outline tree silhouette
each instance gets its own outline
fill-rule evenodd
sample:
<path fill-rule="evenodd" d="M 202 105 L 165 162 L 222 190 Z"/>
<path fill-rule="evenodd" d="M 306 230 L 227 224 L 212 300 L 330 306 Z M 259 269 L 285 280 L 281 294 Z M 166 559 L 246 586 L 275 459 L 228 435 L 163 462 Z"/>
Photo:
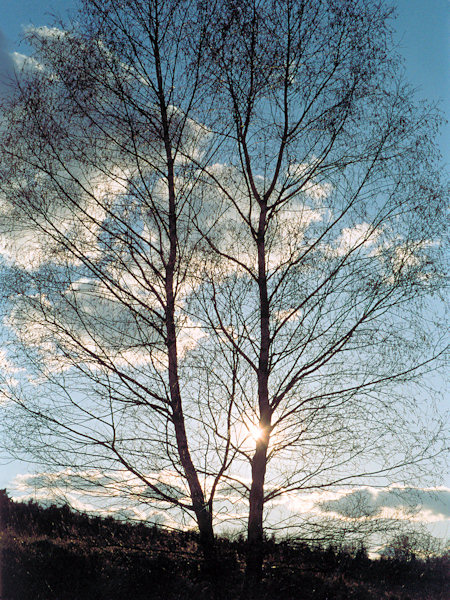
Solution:
<path fill-rule="evenodd" d="M 418 426 L 422 404 L 404 390 L 439 362 L 443 347 L 434 323 L 423 315 L 427 300 L 440 290 L 444 200 L 432 139 L 441 119 L 433 108 L 416 105 L 391 45 L 388 7 L 377 1 L 324 0 L 187 2 L 89 0 L 82 3 L 83 24 L 63 29 L 30 29 L 27 37 L 37 50 L 18 78 L 17 92 L 3 102 L 1 186 L 5 311 L 24 365 L 43 385 L 27 393 L 25 377 L 6 391 L 14 419 L 6 424 L 28 452 L 58 467 L 77 467 L 65 476 L 71 484 L 95 483 L 116 494 L 194 515 L 207 557 L 213 549 L 213 521 L 228 511 L 249 521 L 245 595 L 257 592 L 263 565 L 264 510 L 301 491 L 404 479 L 411 469 L 439 453 L 439 422 L 431 430 Z"/>

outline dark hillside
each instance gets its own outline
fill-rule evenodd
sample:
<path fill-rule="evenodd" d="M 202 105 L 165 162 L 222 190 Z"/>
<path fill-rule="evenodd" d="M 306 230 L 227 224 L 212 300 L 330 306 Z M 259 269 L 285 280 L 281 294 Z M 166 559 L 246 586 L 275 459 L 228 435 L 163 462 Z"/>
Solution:
<path fill-rule="evenodd" d="M 10 501 L 4 492 L 0 492 L 0 505 L 2 524 L 1 542 L 3 586 L 2 600 L 186 600 L 212 597 L 211 586 L 203 572 L 196 533 L 169 531 L 156 527 L 120 522 L 112 518 L 94 517 L 74 512 L 67 506 L 43 507 L 33 502 L 23 503 Z M 287 542 L 268 541 L 262 600 L 348 600 L 448 600 L 449 557 L 440 557 L 424 561 L 413 558 L 370 560 L 363 548 L 355 552 L 332 548 L 311 547 L 294 541 Z M 218 540 L 221 570 L 216 579 L 216 597 L 231 600 L 239 598 L 245 547 L 244 541 Z"/>

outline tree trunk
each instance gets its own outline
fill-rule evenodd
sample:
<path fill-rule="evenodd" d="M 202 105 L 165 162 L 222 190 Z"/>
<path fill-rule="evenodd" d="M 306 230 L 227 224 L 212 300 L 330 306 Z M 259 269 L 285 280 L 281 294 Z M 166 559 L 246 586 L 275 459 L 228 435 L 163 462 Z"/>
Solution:
<path fill-rule="evenodd" d="M 216 554 L 212 517 L 212 512 L 209 505 L 206 501 L 195 466 L 190 455 L 182 404 L 181 393 L 179 384 L 174 302 L 172 287 L 172 281 L 173 275 L 168 273 L 166 283 L 167 303 L 166 324 L 168 340 L 168 369 L 173 423 L 175 431 L 178 452 L 181 464 L 189 487 L 192 504 L 200 535 L 200 543 L 204 559 L 204 573 L 214 586 L 214 581 L 217 577 L 218 565 Z"/>
<path fill-rule="evenodd" d="M 200 542 L 206 563 L 210 563 L 214 555 L 214 536 L 212 520 L 212 515 L 208 505 L 205 501 L 204 493 L 201 487 L 197 472 L 190 456 L 185 428 L 181 402 L 178 402 L 175 408 L 173 417 L 179 456 L 186 478 L 189 487 L 193 508 L 198 526 L 200 535 Z M 174 388 L 178 389 L 178 380 Z M 175 392 L 174 396 L 178 396 Z"/>
<path fill-rule="evenodd" d="M 267 284 L 265 248 L 265 236 L 267 208 L 263 202 L 261 209 L 257 241 L 258 257 L 258 281 L 260 305 L 260 346 L 258 372 L 258 392 L 260 437 L 257 441 L 254 455 L 252 459 L 252 482 L 249 501 L 248 535 L 247 544 L 247 560 L 243 591 L 243 598 L 257 597 L 262 577 L 262 570 L 264 554 L 263 512 L 264 502 L 264 485 L 267 463 L 267 453 L 270 437 L 272 412 L 269 401 L 269 353 L 270 341 L 269 318 L 269 302 Z"/>
<path fill-rule="evenodd" d="M 257 597 L 262 577 L 262 570 L 264 554 L 263 512 L 264 500 L 264 481 L 266 472 L 268 439 L 262 439 L 258 442 L 252 464 L 252 484 L 250 494 L 248 528 L 247 551 L 247 557 L 244 584 L 242 598 L 248 598 Z"/>
<path fill-rule="evenodd" d="M 182 400 L 179 382 L 174 283 L 178 248 L 175 174 L 172 145 L 162 71 L 158 36 L 156 33 L 153 43 L 158 89 L 158 93 L 166 158 L 168 191 L 169 195 L 169 252 L 166 265 L 165 282 L 166 304 L 166 327 L 168 358 L 168 374 L 172 417 L 180 462 L 188 484 L 193 508 L 200 534 L 200 540 L 207 572 L 213 575 L 217 566 L 212 518 L 212 512 L 206 502 L 196 469 L 190 455 L 182 404 Z"/>
<path fill-rule="evenodd" d="M 5 533 L 8 519 L 7 517 L 8 509 L 8 505 L 10 501 L 6 493 L 5 488 L 0 491 L 0 537 Z M 3 546 L 0 545 L 0 600 L 4 599 L 3 576 L 3 567 L 4 563 L 3 558 Z"/>
<path fill-rule="evenodd" d="M 215 569 L 214 539 L 212 515 L 201 486 L 196 468 L 193 463 L 189 450 L 179 382 L 177 346 L 175 319 L 175 302 L 173 290 L 174 269 L 176 258 L 176 244 L 177 240 L 175 208 L 175 199 L 173 187 L 169 187 L 170 206 L 169 219 L 170 245 L 170 252 L 168 264 L 166 271 L 166 322 L 168 357 L 168 372 L 173 424 L 174 426 L 179 457 L 189 488 L 193 507 L 200 534 L 200 541 L 208 571 Z"/>

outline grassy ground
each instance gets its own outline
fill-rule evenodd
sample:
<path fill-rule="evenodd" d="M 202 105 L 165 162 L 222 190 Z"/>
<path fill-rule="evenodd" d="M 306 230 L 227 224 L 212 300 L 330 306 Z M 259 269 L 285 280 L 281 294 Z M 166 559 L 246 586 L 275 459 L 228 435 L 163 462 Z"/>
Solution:
<path fill-rule="evenodd" d="M 3 598 L 9 600 L 180 600 L 217 598 L 231 600 L 239 598 L 244 564 L 245 546 L 244 541 L 217 540 L 221 567 L 212 584 L 204 574 L 196 534 L 188 532 L 170 532 L 154 527 L 122 523 L 110 518 L 106 519 L 73 513 L 68 507 L 41 507 L 34 503 L 17 503 L 9 501 L 4 494 L 0 500 L 2 528 L 0 546 L 2 554 Z M 340 549 L 312 547 L 293 541 L 287 542 L 267 542 L 263 585 L 258 597 L 262 600 L 448 600 L 450 585 L 448 556 L 419 561 L 412 557 L 401 560 L 396 559 L 370 560 L 364 551 L 351 552 Z"/>

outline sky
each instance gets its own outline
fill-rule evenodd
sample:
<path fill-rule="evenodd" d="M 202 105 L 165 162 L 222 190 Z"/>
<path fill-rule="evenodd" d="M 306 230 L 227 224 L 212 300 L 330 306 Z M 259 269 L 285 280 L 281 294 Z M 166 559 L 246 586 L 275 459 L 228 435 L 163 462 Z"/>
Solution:
<path fill-rule="evenodd" d="M 405 60 L 406 78 L 416 89 L 419 97 L 438 103 L 441 109 L 448 118 L 450 111 L 450 0 L 393 0 L 398 16 L 395 26 L 397 47 Z M 65 16 L 68 11 L 73 11 L 77 3 L 73 0 L 23 0 L 16 2 L 9 0 L 0 0 L 0 69 L 7 72 L 13 64 L 8 54 L 16 51 L 27 54 L 27 47 L 20 39 L 24 27 L 31 24 L 38 25 L 51 25 L 54 20 L 53 15 Z M 29 470 L 26 465 L 13 461 L 6 464 L 0 464 L 0 488 L 10 486 L 13 479 L 18 473 L 24 474 Z M 445 165 L 450 165 L 450 128 L 447 124 L 438 140 Z M 324 504 L 326 510 L 338 509 L 337 499 Z M 390 506 L 387 500 L 377 495 L 379 505 Z M 448 530 L 436 530 L 436 535 L 450 535 Z"/>
<path fill-rule="evenodd" d="M 397 11 L 396 28 L 398 49 L 405 59 L 406 78 L 416 89 L 420 97 L 438 103 L 448 119 L 450 112 L 450 0 L 391 0 Z M 77 5 L 76 0 L 22 0 L 16 3 L 11 0 L 0 0 L 0 55 L 3 68 L 8 61 L 6 52 L 19 51 L 26 54 L 26 46 L 20 40 L 24 26 L 32 24 L 39 26 L 52 24 L 55 17 L 73 14 Z M 443 128 L 439 141 L 445 164 L 450 165 L 450 124 Z"/>

